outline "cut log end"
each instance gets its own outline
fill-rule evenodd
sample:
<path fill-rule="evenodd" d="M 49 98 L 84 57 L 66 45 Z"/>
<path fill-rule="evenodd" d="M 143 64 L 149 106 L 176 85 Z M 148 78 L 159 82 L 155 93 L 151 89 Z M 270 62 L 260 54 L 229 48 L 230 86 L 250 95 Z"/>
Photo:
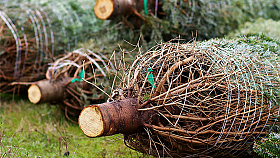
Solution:
<path fill-rule="evenodd" d="M 112 14 L 114 10 L 113 2 L 110 0 L 97 0 L 96 3 L 95 7 L 94 8 L 95 16 L 96 14 L 97 18 L 104 20 L 108 19 Z"/>
<path fill-rule="evenodd" d="M 139 113 L 136 108 L 135 103 L 136 105 L 136 98 L 127 98 L 123 100 L 118 100 L 101 104 L 95 105 L 91 105 L 84 108 L 80 114 L 79 119 L 79 125 L 84 134 L 89 137 L 95 137 L 108 136 L 120 133 L 125 134 L 134 133 L 142 129 L 143 125 L 141 120 L 147 120 L 150 116 L 140 118 Z"/>
<path fill-rule="evenodd" d="M 41 99 L 42 93 L 41 95 L 41 91 L 39 87 L 40 86 L 35 85 L 31 85 L 28 90 L 28 97 L 30 101 L 31 102 L 35 104 L 39 103 Z"/>
<path fill-rule="evenodd" d="M 90 106 L 92 107 L 85 108 L 81 114 L 80 113 L 79 121 L 79 125 L 84 134 L 89 137 L 96 137 L 101 136 L 104 130 L 103 119 L 102 120 L 102 115 L 98 107 L 94 106 Z"/>

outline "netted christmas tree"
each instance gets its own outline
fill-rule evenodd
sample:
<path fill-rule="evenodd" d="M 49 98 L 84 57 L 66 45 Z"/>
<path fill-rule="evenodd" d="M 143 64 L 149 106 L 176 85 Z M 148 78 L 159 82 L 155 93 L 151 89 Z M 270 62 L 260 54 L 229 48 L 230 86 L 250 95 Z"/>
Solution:
<path fill-rule="evenodd" d="M 154 1 L 144 0 L 133 0 L 129 1 L 125 0 L 97 0 L 95 7 L 95 14 L 102 19 L 115 19 L 111 22 L 115 22 L 117 15 L 122 16 L 121 18 L 129 29 L 136 35 L 139 33 L 143 35 L 144 43 L 147 42 L 153 46 L 155 42 L 160 40 L 167 41 L 180 35 L 181 37 L 189 40 L 197 33 L 197 39 L 207 39 L 224 36 L 230 31 L 237 29 L 239 25 L 247 21 L 253 21 L 257 18 L 261 17 L 266 18 L 273 18 L 278 21 L 280 18 L 279 2 L 274 0 L 247 0 L 243 1 L 237 0 L 228 0 L 224 1 L 212 0 L 158 0 Z M 126 36 L 122 36 L 127 40 L 130 39 Z"/>
<path fill-rule="evenodd" d="M 241 26 L 240 26 L 238 30 L 233 31 L 229 34 L 226 36 L 233 37 L 238 37 L 244 35 L 244 34 L 249 35 L 256 35 L 256 34 L 268 36 L 277 40 L 280 40 L 280 33 L 278 29 L 280 25 L 279 21 L 275 21 L 271 19 L 265 20 L 267 19 L 260 18 L 253 22 L 248 22 Z M 275 125 L 274 132 L 272 133 L 268 136 L 262 137 L 261 140 L 255 142 L 254 145 L 254 152 L 263 157 L 279 157 L 279 132 L 280 134 L 279 128 L 280 130 L 279 125 Z M 279 55 L 279 50 L 278 53 Z"/>
<path fill-rule="evenodd" d="M 183 44 L 181 39 L 173 40 L 167 43 L 160 43 L 144 53 L 140 51 L 133 64 L 124 70 L 125 74 L 121 78 L 121 86 L 116 88 L 115 93 L 111 95 L 112 102 L 96 105 L 91 105 L 84 108 L 79 117 L 79 126 L 88 137 L 98 137 L 120 133 L 124 133 L 124 141 L 128 147 L 149 155 L 168 157 L 189 157 L 238 155 L 247 150 L 252 150 L 252 146 L 255 141 L 272 132 L 275 125 L 279 124 L 280 87 L 279 42 L 265 36 L 264 35 L 232 39 L 215 39 L 199 42 L 194 40 Z"/>
<path fill-rule="evenodd" d="M 72 0 L 70 1 L 55 1 L 51 0 L 41 1 L 17 0 L 11 1 L 0 1 L 0 24 L 1 28 L 0 33 L 0 42 L 1 46 L 0 61 L 1 72 L 0 77 L 0 91 L 1 93 L 13 91 L 20 88 L 12 86 L 11 83 L 36 81 L 45 78 L 44 74 L 45 74 L 49 63 L 54 61 L 59 54 L 66 54 L 67 51 L 71 51 L 80 47 L 79 44 L 85 42 L 91 38 L 96 40 L 95 34 L 100 34 L 100 37 L 113 40 L 115 39 L 108 28 L 109 23 L 96 18 L 92 10 L 94 1 L 84 1 L 80 2 Z M 25 86 L 20 86 L 26 89 Z"/>
<path fill-rule="evenodd" d="M 28 90 L 28 97 L 31 102 L 37 104 L 46 102 L 59 104 L 61 109 L 65 112 L 65 116 L 73 122 L 77 123 L 76 119 L 80 112 L 86 105 L 91 104 L 95 104 L 105 102 L 107 98 L 106 94 L 110 87 L 109 78 L 110 73 L 114 73 L 116 71 L 111 61 L 105 55 L 98 52 L 94 52 L 88 49 L 84 48 L 80 48 L 64 55 L 59 58 L 52 63 L 50 63 L 48 69 L 46 73 L 46 79 L 35 82 L 29 82 L 28 84 L 31 85 Z M 75 116 L 71 118 L 70 116 Z M 26 84 L 28 83 L 21 83 Z"/>
<path fill-rule="evenodd" d="M 157 17 L 149 17 L 152 19 L 157 19 L 161 21 L 157 23 L 157 20 L 150 20 L 154 30 L 152 32 L 155 38 L 159 35 L 163 37 L 158 36 L 163 39 L 166 34 L 172 35 L 170 37 L 176 37 L 179 33 L 183 37 L 190 38 L 192 34 L 198 34 L 198 39 L 206 39 L 218 37 L 221 37 L 228 33 L 228 32 L 238 28 L 238 26 L 242 24 L 247 21 L 255 21 L 253 20 L 259 17 L 270 18 L 274 15 L 279 15 L 280 11 L 279 9 L 279 4 L 275 1 L 271 1 L 259 0 L 255 1 L 249 0 L 242 1 L 236 0 L 219 1 L 215 0 L 196 0 L 184 1 L 180 0 L 176 1 L 168 1 L 162 0 L 162 11 L 167 15 L 163 18 Z M 274 18 L 279 20 L 279 16 Z M 275 14 L 271 14 L 272 11 Z M 162 29 L 163 31 L 159 31 Z"/>

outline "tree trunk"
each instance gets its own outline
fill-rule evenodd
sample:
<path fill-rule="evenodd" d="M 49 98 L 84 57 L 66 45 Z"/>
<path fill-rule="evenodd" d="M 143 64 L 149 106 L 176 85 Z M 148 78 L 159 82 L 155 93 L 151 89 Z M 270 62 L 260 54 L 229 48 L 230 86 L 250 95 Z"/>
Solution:
<path fill-rule="evenodd" d="M 79 83 L 75 82 L 76 83 L 71 83 L 69 82 L 73 79 L 70 77 L 66 77 L 68 78 L 62 78 L 55 81 L 53 80 L 43 80 L 36 82 L 29 87 L 28 92 L 28 97 L 30 101 L 31 102 L 37 104 L 47 102 L 63 101 L 64 99 L 68 97 L 68 94 L 65 89 L 68 87 L 70 87 L 74 89 L 76 89 L 77 86 L 80 87 L 86 86 L 86 83 L 84 82 Z"/>
<path fill-rule="evenodd" d="M 94 9 L 94 11 L 97 18 L 104 20 L 120 15 L 129 15 L 134 13 L 134 11 L 139 11 L 144 9 L 144 5 L 143 0 L 97 0 Z M 147 9 L 152 10 L 150 9 L 154 10 L 154 3 L 156 3 L 152 0 L 148 0 L 148 4 Z"/>
<path fill-rule="evenodd" d="M 106 136 L 115 134 L 120 133 L 127 134 L 136 132 L 142 128 L 143 124 L 143 119 L 148 118 L 147 115 L 142 115 L 140 117 L 140 112 L 137 111 L 136 106 L 136 98 L 129 98 L 119 101 L 115 101 L 101 104 L 88 106 L 82 110 L 79 119 L 79 125 L 84 134 L 89 137 L 93 137 Z"/>

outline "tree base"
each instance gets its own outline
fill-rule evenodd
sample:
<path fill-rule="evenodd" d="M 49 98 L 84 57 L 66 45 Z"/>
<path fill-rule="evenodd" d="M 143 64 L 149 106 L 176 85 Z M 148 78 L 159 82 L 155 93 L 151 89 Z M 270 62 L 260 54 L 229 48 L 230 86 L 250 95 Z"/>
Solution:
<path fill-rule="evenodd" d="M 140 129 L 143 125 L 139 116 L 139 113 L 136 108 L 136 98 L 128 98 L 123 100 L 100 104 L 98 105 L 90 105 L 83 109 L 79 117 L 79 125 L 84 134 L 89 137 L 95 137 L 106 136 L 121 133 L 125 134 L 129 133 L 133 133 Z"/>
<path fill-rule="evenodd" d="M 28 97 L 31 103 L 37 104 L 47 102 L 51 102 L 62 101 L 66 98 L 68 97 L 68 93 L 66 93 L 66 88 L 69 87 L 76 89 L 76 87 L 82 87 L 86 86 L 87 83 L 83 82 L 79 83 L 71 83 L 69 82 L 73 79 L 70 77 L 65 77 L 67 78 L 63 78 L 56 80 L 43 80 L 36 82 L 32 83 L 28 90 Z"/>

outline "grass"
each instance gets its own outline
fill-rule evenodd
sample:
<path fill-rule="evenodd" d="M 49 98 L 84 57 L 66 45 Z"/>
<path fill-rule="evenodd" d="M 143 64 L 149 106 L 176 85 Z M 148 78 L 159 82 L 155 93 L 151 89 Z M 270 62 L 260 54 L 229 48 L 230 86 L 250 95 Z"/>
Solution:
<path fill-rule="evenodd" d="M 32 104 L 26 99 L 14 99 L 17 101 L 8 101 L 13 99 L 0 93 L 0 158 L 5 157 L 109 157 L 145 157 L 144 155 L 126 147 L 123 142 L 123 136 L 119 135 L 97 138 L 89 138 L 84 135 L 77 124 L 72 123 L 65 118 L 63 114 L 56 105 L 43 104 L 39 105 Z M 69 151 L 69 156 L 66 155 Z"/>

